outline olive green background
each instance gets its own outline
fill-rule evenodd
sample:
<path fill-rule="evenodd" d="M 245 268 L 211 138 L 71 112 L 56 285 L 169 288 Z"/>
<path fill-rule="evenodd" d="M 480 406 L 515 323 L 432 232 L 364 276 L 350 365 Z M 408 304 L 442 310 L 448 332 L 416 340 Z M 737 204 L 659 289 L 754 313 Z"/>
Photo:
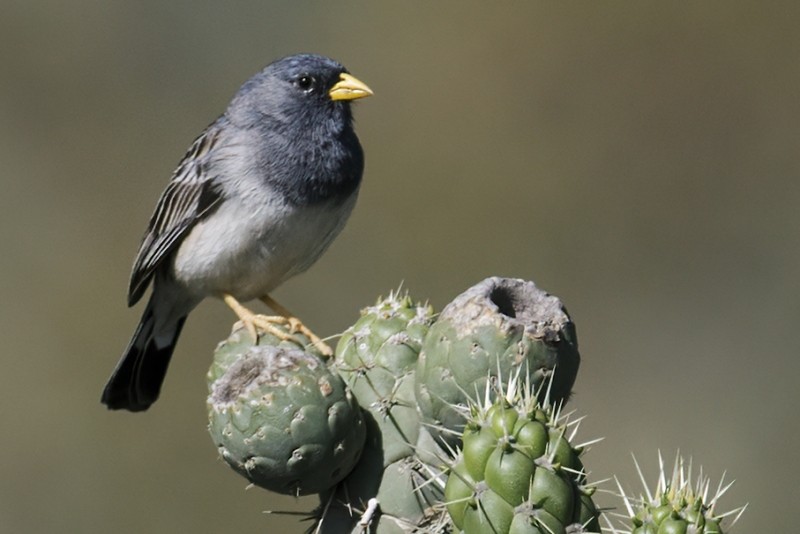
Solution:
<path fill-rule="evenodd" d="M 563 299 L 578 325 L 583 359 L 572 407 L 583 416 L 582 438 L 606 437 L 584 459 L 595 481 L 617 474 L 628 489 L 639 490 L 630 453 L 637 455 L 652 480 L 659 448 L 670 459 L 679 447 L 717 481 L 725 469 L 737 482 L 722 502 L 722 510 L 750 502 L 738 532 L 791 532 L 797 529 L 800 287 L 800 43 L 797 2 L 226 2 L 30 2 L 1 0 L 0 7 L 0 339 L 3 349 L 0 379 L 0 532 L 140 533 L 205 532 L 300 532 L 308 523 L 263 511 L 309 510 L 315 503 L 251 489 L 219 460 L 205 429 L 205 375 L 215 343 L 226 336 L 234 317 L 220 302 L 204 302 L 187 323 L 160 401 L 147 414 L 109 413 L 99 403 L 100 391 L 136 324 L 142 305 L 129 311 L 124 304 L 130 265 L 154 204 L 175 165 L 196 134 L 215 118 L 241 83 L 271 59 L 310 50 L 335 57 L 374 89 L 375 96 L 356 104 L 357 128 L 368 156 L 360 204 L 343 234 L 316 267 L 277 290 L 275 296 L 322 334 L 334 334 L 355 320 L 358 309 L 400 284 L 440 309 L 456 294 L 489 274 L 528 278 Z"/>

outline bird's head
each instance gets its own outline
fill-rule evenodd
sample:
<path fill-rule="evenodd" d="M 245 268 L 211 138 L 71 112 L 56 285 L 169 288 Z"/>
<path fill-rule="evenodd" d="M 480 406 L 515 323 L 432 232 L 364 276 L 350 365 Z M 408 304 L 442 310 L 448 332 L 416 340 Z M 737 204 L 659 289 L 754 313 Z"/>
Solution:
<path fill-rule="evenodd" d="M 245 83 L 231 102 L 226 114 L 233 123 L 242 127 L 263 127 L 274 131 L 281 129 L 281 125 L 308 128 L 318 128 L 323 125 L 336 129 L 349 127 L 351 122 L 350 101 L 373 95 L 368 86 L 348 73 L 344 66 L 327 57 L 310 54 L 302 54 L 285 57 L 272 63 Z"/>

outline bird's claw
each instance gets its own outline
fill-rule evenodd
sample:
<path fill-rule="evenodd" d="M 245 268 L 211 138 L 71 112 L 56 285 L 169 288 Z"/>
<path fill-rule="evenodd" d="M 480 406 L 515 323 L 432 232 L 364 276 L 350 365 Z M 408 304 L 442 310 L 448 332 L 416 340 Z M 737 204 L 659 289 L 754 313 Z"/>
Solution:
<path fill-rule="evenodd" d="M 259 333 L 265 333 L 273 336 L 282 341 L 291 341 L 302 344 L 295 334 L 300 334 L 306 337 L 311 343 L 323 356 L 328 357 L 333 356 L 333 350 L 296 317 L 270 316 L 253 314 L 247 317 L 242 317 L 237 325 L 241 324 L 249 333 L 254 343 L 258 343 Z"/>
<path fill-rule="evenodd" d="M 326 358 L 333 355 L 333 350 L 308 328 L 303 324 L 301 320 L 291 314 L 269 296 L 265 295 L 262 300 L 281 315 L 268 316 L 255 314 L 243 306 L 232 295 L 224 295 L 223 299 L 226 303 L 236 314 L 253 339 L 254 343 L 258 343 L 258 330 L 270 334 L 283 341 L 291 340 L 302 345 L 294 335 L 298 333 L 304 335 L 319 352 Z M 281 329 L 275 325 L 284 326 Z"/>

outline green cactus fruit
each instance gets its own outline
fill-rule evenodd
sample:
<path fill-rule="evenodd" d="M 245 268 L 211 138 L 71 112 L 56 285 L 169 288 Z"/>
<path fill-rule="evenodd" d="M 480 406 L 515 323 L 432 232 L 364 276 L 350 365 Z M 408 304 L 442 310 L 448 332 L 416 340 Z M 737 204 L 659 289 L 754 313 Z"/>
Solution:
<path fill-rule="evenodd" d="M 344 333 L 337 346 L 334 367 L 344 379 L 364 409 L 368 435 L 364 453 L 358 465 L 334 492 L 322 496 L 322 504 L 319 510 L 317 531 L 323 533 L 362 532 L 366 528 L 371 532 L 382 534 L 416 532 L 446 518 L 441 507 L 436 505 L 443 496 L 443 473 L 435 467 L 446 456 L 421 423 L 414 394 L 414 377 L 419 350 L 433 318 L 430 306 L 415 303 L 408 295 L 392 294 L 363 310 L 360 319 Z"/>
<path fill-rule="evenodd" d="M 519 374 L 515 374 L 502 392 L 493 393 L 487 384 L 482 402 L 472 404 L 463 436 L 463 446 L 452 467 L 446 483 L 444 499 L 453 524 L 466 534 L 492 533 L 497 534 L 538 534 L 600 532 L 598 513 L 591 499 L 594 487 L 588 486 L 580 457 L 584 448 L 573 446 L 567 432 L 572 424 L 547 402 L 541 404 L 528 380 L 521 380 Z"/>
<path fill-rule="evenodd" d="M 621 523 L 626 530 L 617 530 L 609 521 L 608 530 L 616 534 L 624 533 L 629 534 L 725 534 L 736 523 L 745 510 L 746 506 L 721 514 L 716 513 L 715 509 L 719 500 L 734 482 L 725 485 L 723 477 L 714 493 L 710 493 L 710 479 L 704 476 L 701 469 L 697 480 L 693 481 L 691 461 L 687 464 L 678 453 L 674 463 L 671 478 L 666 472 L 663 459 L 659 452 L 659 477 L 655 491 L 650 492 L 637 461 L 636 466 L 646 494 L 637 498 L 627 495 L 618 480 L 617 483 L 628 513 L 628 522 Z"/>
<path fill-rule="evenodd" d="M 366 432 L 362 413 L 355 398 L 338 375 L 332 372 L 318 356 L 291 346 L 291 342 L 254 346 L 235 331 L 229 340 L 218 347 L 209 374 L 209 431 L 223 459 L 236 471 L 254 484 L 283 494 L 302 495 L 326 491 L 342 480 L 354 467 L 362 451 Z"/>
<path fill-rule="evenodd" d="M 436 435 L 452 447 L 458 446 L 459 436 L 464 426 L 463 409 L 492 380 L 504 383 L 519 370 L 529 375 L 532 387 L 537 388 L 546 381 L 550 383 L 550 401 L 561 404 L 568 399 L 580 364 L 575 327 L 559 299 L 539 289 L 531 282 L 515 279 L 493 277 L 480 282 L 453 300 L 442 312 L 426 336 L 418 362 L 416 377 L 416 398 L 425 422 L 437 428 Z"/>
<path fill-rule="evenodd" d="M 362 407 L 370 411 L 379 425 L 383 445 L 385 466 L 413 454 L 421 426 L 414 393 L 414 376 L 418 355 L 424 338 L 433 320 L 433 309 L 429 306 L 414 303 L 408 295 L 401 296 L 391 292 L 388 298 L 378 300 L 375 305 L 362 310 L 360 319 L 342 335 L 336 350 L 335 367 L 353 392 Z"/>

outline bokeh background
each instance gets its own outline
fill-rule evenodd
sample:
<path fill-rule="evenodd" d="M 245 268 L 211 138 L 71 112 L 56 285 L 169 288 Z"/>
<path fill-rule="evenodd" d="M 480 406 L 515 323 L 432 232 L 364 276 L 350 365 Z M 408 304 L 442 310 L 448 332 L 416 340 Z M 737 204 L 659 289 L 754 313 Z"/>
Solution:
<path fill-rule="evenodd" d="M 356 114 L 368 165 L 359 205 L 343 235 L 313 269 L 274 294 L 322 334 L 338 333 L 355 320 L 359 309 L 400 284 L 440 309 L 456 294 L 489 274 L 528 278 L 563 299 L 578 324 L 583 360 L 572 407 L 586 415 L 582 437 L 606 436 L 585 458 L 595 480 L 617 474 L 628 489 L 639 490 L 630 453 L 636 454 L 652 481 L 659 449 L 670 459 L 678 448 L 718 480 L 725 470 L 738 481 L 721 503 L 723 509 L 750 503 L 738 532 L 794 532 L 796 520 L 799 427 L 800 207 L 800 4 L 793 2 L 362 2 L 30 2 L 2 0 L 0 6 L 0 339 L 3 349 L 0 381 L 0 532 L 44 533 L 301 532 L 299 518 L 263 512 L 311 509 L 315 499 L 293 500 L 252 488 L 220 462 L 205 429 L 205 375 L 214 345 L 228 334 L 233 316 L 220 302 L 205 302 L 188 320 L 160 401 L 147 414 L 109 413 L 99 403 L 100 391 L 142 312 L 124 306 L 129 268 L 156 199 L 191 139 L 222 111 L 239 84 L 274 58 L 303 50 L 337 57 L 377 92 L 375 97 L 358 103 Z"/>

